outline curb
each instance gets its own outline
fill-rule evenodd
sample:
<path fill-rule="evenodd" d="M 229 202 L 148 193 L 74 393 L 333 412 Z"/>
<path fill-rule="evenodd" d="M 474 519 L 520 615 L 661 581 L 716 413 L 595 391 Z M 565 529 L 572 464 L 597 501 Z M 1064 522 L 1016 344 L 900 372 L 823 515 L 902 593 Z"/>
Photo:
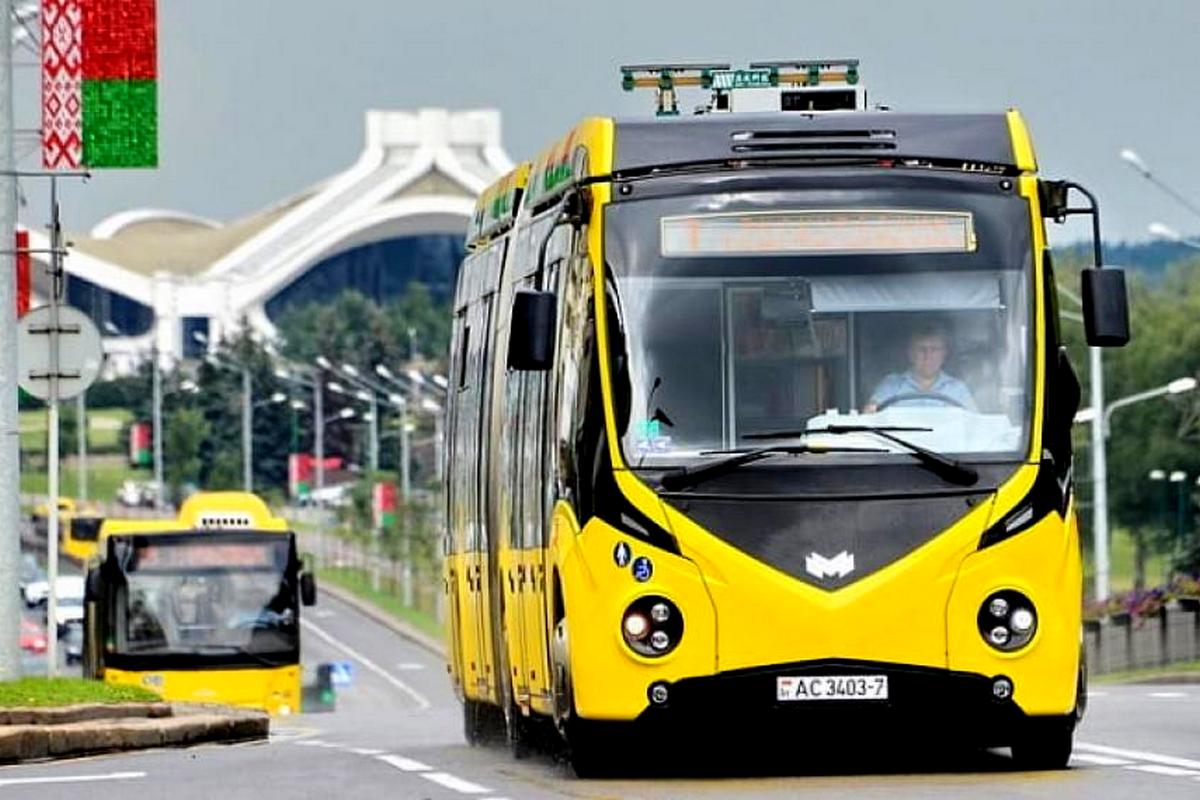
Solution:
<path fill-rule="evenodd" d="M 419 646 L 434 655 L 444 659 L 446 655 L 444 645 L 438 640 L 410 624 L 396 618 L 386 611 L 343 588 L 333 585 L 331 581 L 322 581 L 318 592 L 326 592 L 338 600 L 350 606 L 374 621 L 388 628 L 403 638 Z"/>
<path fill-rule="evenodd" d="M 269 718 L 264 712 L 218 706 L 171 705 L 157 703 L 102 706 L 76 706 L 57 709 L 12 709 L 7 712 L 8 719 L 30 719 L 25 723 L 10 722 L 0 727 L 0 764 L 40 759 L 70 758 L 101 753 L 162 747 L 175 747 L 214 742 L 235 742 L 266 739 L 269 733 Z M 101 710 L 108 712 L 100 717 L 92 715 Z"/>

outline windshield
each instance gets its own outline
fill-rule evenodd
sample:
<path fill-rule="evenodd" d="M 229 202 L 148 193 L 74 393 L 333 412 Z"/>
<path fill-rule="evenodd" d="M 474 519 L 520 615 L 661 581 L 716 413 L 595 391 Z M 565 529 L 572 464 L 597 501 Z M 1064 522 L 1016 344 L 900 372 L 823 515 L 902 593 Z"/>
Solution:
<path fill-rule="evenodd" d="M 198 653 L 214 655 L 242 653 L 276 653 L 294 651 L 298 641 L 295 591 L 288 571 L 290 544 L 287 536 L 266 534 L 252 538 L 203 534 L 132 537 L 119 556 L 124 578 L 115 595 L 114 647 L 119 654 Z"/>
<path fill-rule="evenodd" d="M 942 192 L 934 209 L 880 212 L 878 204 L 834 212 L 805 211 L 799 196 L 795 210 L 774 210 L 784 198 L 773 198 L 771 211 L 729 212 L 737 196 L 644 201 L 612 207 L 607 243 L 628 360 L 629 422 L 621 435 L 626 461 L 633 466 L 663 467 L 716 457 L 716 451 L 761 446 L 763 434 L 812 431 L 846 424 L 908 428 L 902 438 L 929 450 L 979 460 L 1019 459 L 1027 449 L 1031 370 L 1031 267 L 1027 242 L 1028 212 L 1010 214 L 974 197 L 955 203 Z M 830 455 L 823 460 L 892 458 L 904 448 L 864 433 L 832 438 L 813 435 L 805 441 L 884 448 L 882 456 Z M 989 246 L 989 237 L 1002 230 L 1004 246 Z M 884 206 L 895 209 L 901 195 Z"/>

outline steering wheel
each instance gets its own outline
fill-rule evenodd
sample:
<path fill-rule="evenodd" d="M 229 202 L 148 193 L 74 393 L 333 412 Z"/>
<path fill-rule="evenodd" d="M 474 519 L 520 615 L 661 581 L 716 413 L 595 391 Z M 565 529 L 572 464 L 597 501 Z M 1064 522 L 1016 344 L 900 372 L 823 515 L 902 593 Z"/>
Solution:
<path fill-rule="evenodd" d="M 934 400 L 943 404 L 961 408 L 966 408 L 963 403 L 945 394 L 934 392 L 923 393 L 917 392 L 908 392 L 895 395 L 880 402 L 876 406 L 876 412 L 881 411 L 895 403 L 913 399 Z"/>

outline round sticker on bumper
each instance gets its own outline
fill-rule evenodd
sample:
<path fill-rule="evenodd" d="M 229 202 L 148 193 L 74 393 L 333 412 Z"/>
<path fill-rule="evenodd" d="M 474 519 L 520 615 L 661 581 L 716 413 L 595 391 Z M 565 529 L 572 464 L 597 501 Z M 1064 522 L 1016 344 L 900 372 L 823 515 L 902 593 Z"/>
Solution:
<path fill-rule="evenodd" d="M 632 574 L 636 581 L 643 582 L 649 580 L 653 572 L 653 566 L 651 560 L 647 557 L 643 556 L 635 559 L 632 564 Z"/>

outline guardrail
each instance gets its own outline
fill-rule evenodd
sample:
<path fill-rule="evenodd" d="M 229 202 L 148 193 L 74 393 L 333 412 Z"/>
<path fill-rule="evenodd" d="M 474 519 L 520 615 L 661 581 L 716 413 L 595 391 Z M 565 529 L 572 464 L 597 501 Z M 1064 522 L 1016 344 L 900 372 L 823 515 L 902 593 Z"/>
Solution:
<path fill-rule="evenodd" d="M 1200 602 L 1176 603 L 1162 607 L 1156 614 L 1145 616 L 1118 614 L 1099 620 L 1087 620 L 1084 624 L 1084 639 L 1090 671 L 1095 675 L 1169 666 L 1173 664 L 1200 661 Z"/>

